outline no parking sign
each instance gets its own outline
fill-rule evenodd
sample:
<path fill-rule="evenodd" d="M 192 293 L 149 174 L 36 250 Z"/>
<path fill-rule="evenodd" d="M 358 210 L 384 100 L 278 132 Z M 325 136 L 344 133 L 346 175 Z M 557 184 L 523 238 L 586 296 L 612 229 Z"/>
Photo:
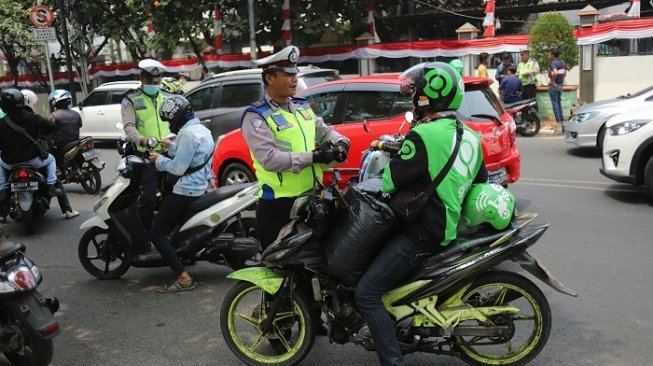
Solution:
<path fill-rule="evenodd" d="M 48 6 L 44 5 L 36 5 L 30 10 L 29 18 L 32 24 L 37 28 L 43 28 L 51 26 L 54 21 L 54 15 L 52 10 Z"/>

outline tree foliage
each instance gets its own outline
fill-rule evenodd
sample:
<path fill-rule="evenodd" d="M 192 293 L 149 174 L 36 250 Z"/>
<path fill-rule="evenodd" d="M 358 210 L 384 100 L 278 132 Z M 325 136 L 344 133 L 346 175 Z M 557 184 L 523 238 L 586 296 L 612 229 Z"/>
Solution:
<path fill-rule="evenodd" d="M 548 13 L 539 17 L 530 32 L 529 48 L 532 50 L 533 57 L 537 59 L 542 69 L 547 69 L 551 66 L 548 57 L 550 50 L 558 50 L 560 59 L 564 60 L 569 70 L 578 64 L 579 53 L 576 41 L 573 35 L 573 27 L 565 17 L 559 13 Z"/>
<path fill-rule="evenodd" d="M 30 1 L 4 0 L 0 0 L 0 49 L 5 55 L 14 79 L 17 80 L 18 70 L 19 63 L 23 60 L 27 61 L 31 54 L 34 43 L 32 42 L 31 25 L 28 17 L 30 9 L 32 5 Z"/>

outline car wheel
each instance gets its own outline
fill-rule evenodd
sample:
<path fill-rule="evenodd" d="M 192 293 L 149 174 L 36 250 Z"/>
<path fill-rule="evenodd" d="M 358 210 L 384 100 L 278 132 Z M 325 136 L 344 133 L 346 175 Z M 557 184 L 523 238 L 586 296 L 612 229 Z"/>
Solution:
<path fill-rule="evenodd" d="M 222 186 L 239 184 L 252 182 L 256 180 L 255 176 L 248 167 L 240 163 L 231 163 L 225 168 L 223 173 L 220 178 L 220 185 Z"/>
<path fill-rule="evenodd" d="M 603 145 L 605 134 L 605 126 L 602 126 L 599 131 L 597 135 L 597 147 L 600 152 L 604 151 L 603 150 Z"/>
<path fill-rule="evenodd" d="M 651 156 L 648 161 L 645 167 L 644 174 L 644 183 L 646 187 L 646 190 L 650 198 L 653 199 L 653 156 Z"/>

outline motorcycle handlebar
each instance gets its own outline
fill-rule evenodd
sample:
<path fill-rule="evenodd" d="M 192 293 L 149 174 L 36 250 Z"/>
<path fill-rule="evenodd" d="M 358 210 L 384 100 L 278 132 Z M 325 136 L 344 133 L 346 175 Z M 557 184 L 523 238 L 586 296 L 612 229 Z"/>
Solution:
<path fill-rule="evenodd" d="M 388 152 L 393 153 L 397 153 L 401 148 L 402 143 L 400 142 L 393 142 L 374 140 L 370 145 L 370 149 L 375 150 L 379 150 Z"/>

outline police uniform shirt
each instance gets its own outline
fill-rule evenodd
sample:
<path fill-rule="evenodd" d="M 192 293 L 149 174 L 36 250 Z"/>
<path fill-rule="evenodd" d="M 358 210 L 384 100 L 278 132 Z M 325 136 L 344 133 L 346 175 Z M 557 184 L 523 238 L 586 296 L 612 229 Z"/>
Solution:
<path fill-rule="evenodd" d="M 275 136 L 267 123 L 259 114 L 250 111 L 244 115 L 241 129 L 244 137 L 250 149 L 255 157 L 261 164 L 265 170 L 273 172 L 289 172 L 298 173 L 307 167 L 313 164 L 312 151 L 295 153 L 280 151 L 276 142 Z M 347 138 L 337 132 L 330 126 L 325 124 L 322 118 L 316 116 L 316 130 L 315 139 L 318 144 L 327 140 L 334 142 L 342 141 L 343 140 L 349 142 Z M 293 114 L 296 112 L 297 107 L 289 98 L 287 104 L 280 104 L 272 100 L 266 92 L 265 100 L 275 112 L 278 108 L 283 108 L 284 110 Z M 308 146 L 311 151 L 313 146 Z"/>
<path fill-rule="evenodd" d="M 137 119 L 136 114 L 134 107 L 132 103 L 127 97 L 123 97 L 121 104 L 121 118 L 123 123 L 123 127 L 124 131 L 131 141 L 138 145 L 144 136 L 140 134 L 136 127 L 136 123 Z M 142 92 L 144 97 L 149 97 L 152 99 L 156 99 L 158 96 L 158 94 L 153 97 L 151 97 L 143 92 L 142 86 L 137 89 Z M 132 92 L 131 89 L 128 93 Z"/>

